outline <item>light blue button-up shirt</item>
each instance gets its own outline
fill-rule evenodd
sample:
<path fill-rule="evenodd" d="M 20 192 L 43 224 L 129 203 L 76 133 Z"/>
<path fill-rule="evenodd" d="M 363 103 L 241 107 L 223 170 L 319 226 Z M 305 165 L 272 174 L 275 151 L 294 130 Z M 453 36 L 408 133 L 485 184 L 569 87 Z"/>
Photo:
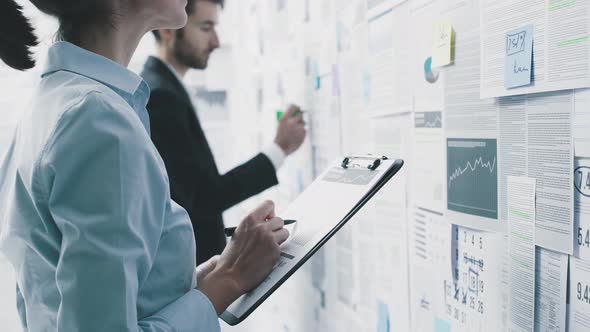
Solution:
<path fill-rule="evenodd" d="M 218 331 L 220 327 L 214 307 L 202 293 L 196 290 L 195 246 L 191 223 L 186 212 L 170 198 L 168 179 L 164 164 L 150 139 L 148 115 L 145 109 L 150 89 L 141 78 L 114 62 L 66 42 L 59 42 L 50 47 L 47 65 L 30 107 L 23 115 L 7 154 L 0 164 L 0 222 L 3 226 L 0 247 L 15 269 L 18 286 L 17 298 L 19 313 L 26 331 Z"/>

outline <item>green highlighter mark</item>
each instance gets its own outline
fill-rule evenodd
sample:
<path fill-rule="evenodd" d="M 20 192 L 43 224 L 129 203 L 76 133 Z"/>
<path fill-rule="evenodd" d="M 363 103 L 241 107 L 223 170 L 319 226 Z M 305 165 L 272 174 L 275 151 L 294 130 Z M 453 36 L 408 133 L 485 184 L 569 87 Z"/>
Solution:
<path fill-rule="evenodd" d="M 587 36 L 583 36 L 585 37 L 582 37 L 571 39 L 558 43 L 558 47 L 562 47 L 572 45 L 579 44 L 588 41 L 589 37 Z"/>
<path fill-rule="evenodd" d="M 530 219 L 530 215 L 526 213 L 513 209 L 510 209 L 510 213 L 513 215 L 521 217 L 526 219 Z"/>
<path fill-rule="evenodd" d="M 551 0 L 549 3 L 549 11 L 554 11 L 563 9 L 568 8 L 574 6 L 577 2 L 577 0 Z"/>

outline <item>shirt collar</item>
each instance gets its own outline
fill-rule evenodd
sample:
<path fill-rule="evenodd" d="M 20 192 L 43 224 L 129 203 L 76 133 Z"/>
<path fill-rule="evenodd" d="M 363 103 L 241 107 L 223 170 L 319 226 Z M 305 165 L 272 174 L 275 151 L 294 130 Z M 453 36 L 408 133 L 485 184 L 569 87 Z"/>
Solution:
<path fill-rule="evenodd" d="M 149 132 L 149 118 L 145 110 L 150 94 L 150 90 L 147 84 L 142 78 L 121 65 L 107 58 L 86 50 L 68 42 L 57 42 L 50 47 L 48 54 L 47 62 L 41 76 L 44 77 L 59 71 L 66 71 L 78 74 L 89 78 L 105 85 L 111 89 L 124 99 L 134 110 L 139 116 L 147 131 Z"/>
<path fill-rule="evenodd" d="M 118 89 L 130 94 L 134 94 L 140 86 L 142 78 L 119 64 L 107 58 L 86 50 L 68 42 L 57 42 L 51 46 L 49 50 L 47 63 L 43 72 L 42 77 L 57 71 L 63 70 L 73 72 L 82 75 Z"/>

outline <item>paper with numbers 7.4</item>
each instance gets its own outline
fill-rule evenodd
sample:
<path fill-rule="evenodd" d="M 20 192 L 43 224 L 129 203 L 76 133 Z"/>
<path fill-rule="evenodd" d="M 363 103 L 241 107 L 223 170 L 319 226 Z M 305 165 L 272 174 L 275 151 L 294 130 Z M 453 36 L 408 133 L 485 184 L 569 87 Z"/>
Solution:
<path fill-rule="evenodd" d="M 380 164 L 374 171 L 367 168 L 377 157 L 350 157 L 347 169 L 342 166 L 343 158 L 335 160 L 284 212 L 279 214 L 283 219 L 293 219 L 297 220 L 296 226 L 290 230 L 292 235 L 281 247 L 281 255 L 273 270 L 265 280 L 255 288 L 235 301 L 220 317 L 230 325 L 235 325 L 241 322 L 262 303 L 307 260 L 316 252 L 382 188 L 403 166 L 403 160 L 381 160 Z"/>
<path fill-rule="evenodd" d="M 574 202 L 575 206 L 574 235 L 574 255 L 582 259 L 590 261 L 590 158 L 577 157 L 575 160 L 574 169 Z"/>

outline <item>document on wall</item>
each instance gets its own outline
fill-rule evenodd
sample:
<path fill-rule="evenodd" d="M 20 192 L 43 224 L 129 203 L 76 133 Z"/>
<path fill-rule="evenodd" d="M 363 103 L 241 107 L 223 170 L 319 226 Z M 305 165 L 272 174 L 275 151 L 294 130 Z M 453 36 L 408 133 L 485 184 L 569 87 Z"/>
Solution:
<path fill-rule="evenodd" d="M 408 192 L 399 193 L 399 188 L 407 188 L 407 173 L 401 173 L 394 177 L 385 188 L 372 198 L 373 219 L 374 231 L 369 240 L 377 251 L 372 251 L 371 257 L 380 257 L 370 270 L 364 272 L 372 275 L 375 294 L 379 294 L 377 299 L 387 305 L 388 309 L 392 314 L 390 318 L 391 324 L 398 327 L 402 330 L 408 330 L 410 325 L 410 313 L 407 299 L 409 298 L 408 279 L 408 239 L 406 203 Z M 371 138 L 372 146 L 370 150 L 379 154 L 394 155 L 407 160 L 407 152 L 411 128 L 411 114 L 403 113 L 371 119 Z M 390 264 L 379 264 L 384 261 Z M 363 281 L 363 290 L 366 285 Z"/>
<path fill-rule="evenodd" d="M 536 232 L 536 244 L 543 247 L 565 253 L 571 254 L 573 250 L 572 236 L 573 232 L 573 180 L 571 171 L 565 171 L 570 168 L 574 161 L 572 132 L 573 110 L 573 102 L 571 93 L 566 91 L 528 97 L 527 104 L 528 148 L 528 177 L 537 178 L 537 209 Z"/>
<path fill-rule="evenodd" d="M 453 225 L 451 258 L 452 268 L 452 280 L 445 280 L 444 284 L 445 304 L 445 312 L 443 316 L 451 325 L 451 331 L 504 331 L 502 318 L 503 310 L 503 287 L 502 280 L 504 272 L 503 267 L 503 255 L 505 251 L 504 238 L 503 234 L 479 231 Z"/>
<path fill-rule="evenodd" d="M 380 12 L 368 11 L 374 15 L 368 17 L 368 66 L 365 79 L 368 89 L 368 110 L 371 115 L 378 115 L 411 111 L 413 107 L 412 101 L 411 87 L 406 80 L 409 75 L 409 68 L 406 64 L 410 61 L 410 47 L 396 47 L 400 45 L 409 45 L 410 39 L 405 29 L 409 23 L 409 14 L 407 2 Z"/>
<path fill-rule="evenodd" d="M 570 256 L 569 263 L 569 314 L 568 321 L 569 331 L 575 332 L 582 331 L 586 331 L 590 330 L 590 261 L 580 259 Z"/>
<path fill-rule="evenodd" d="M 574 246 L 574 255 L 582 259 L 590 261 L 590 158 L 576 157 L 574 168 L 574 201 L 575 225 L 574 229 L 575 233 Z"/>
<path fill-rule="evenodd" d="M 251 291 L 238 299 L 220 316 L 231 325 L 235 325 L 241 322 L 261 304 L 353 217 L 401 168 L 403 164 L 403 160 L 389 160 L 384 158 L 371 156 L 353 156 L 337 159 L 280 215 L 284 218 L 298 220 L 291 229 L 291 238 L 281 246 L 281 255 L 273 270 L 263 282 Z M 405 190 L 405 186 L 396 190 Z"/>
<path fill-rule="evenodd" d="M 480 59 L 479 52 L 480 37 L 479 30 L 479 16 L 465 14 L 471 12 L 477 13 L 477 1 L 456 14 L 464 13 L 453 21 L 456 32 L 456 53 L 454 65 L 446 67 L 445 101 L 444 122 L 447 163 L 446 172 L 447 217 L 455 224 L 476 229 L 503 232 L 507 226 L 498 217 L 498 159 L 497 155 L 498 119 L 498 107 L 496 99 L 480 99 L 479 92 Z"/>
<path fill-rule="evenodd" d="M 444 151 L 445 147 L 442 125 L 442 111 L 433 111 L 429 112 L 414 112 L 414 125 L 413 156 L 415 172 L 412 172 L 412 181 L 414 201 L 420 206 L 443 213 L 444 209 L 443 193 L 445 182 L 444 178 L 445 176 L 444 169 L 434 165 L 444 165 L 445 155 Z"/>
<path fill-rule="evenodd" d="M 586 157 L 590 157 L 590 130 L 587 129 L 590 128 L 590 89 L 578 89 L 574 91 L 575 113 L 573 126 L 574 142 L 575 147 L 574 150 L 576 156 Z"/>
<path fill-rule="evenodd" d="M 409 282 L 408 231 L 406 199 L 407 193 L 400 192 L 400 188 L 406 188 L 406 176 L 402 173 L 395 176 L 372 200 L 374 204 L 374 219 L 372 220 L 374 233 L 370 240 L 374 242 L 373 260 L 375 265 L 373 270 L 368 272 L 374 274 L 375 291 L 379 300 L 386 304 L 390 313 L 389 318 L 390 324 L 404 331 L 410 330 L 410 308 L 407 301 L 410 297 Z M 359 287 L 361 292 L 365 289 L 364 284 L 360 284 Z"/>
<path fill-rule="evenodd" d="M 415 111 L 436 111 L 444 109 L 444 80 L 445 70 L 440 68 L 435 68 L 433 64 L 433 36 L 434 27 L 441 14 L 441 7 L 439 1 L 430 1 L 414 8 L 416 1 L 410 1 L 410 21 L 408 27 L 412 33 L 412 45 L 411 49 L 412 55 L 409 63 L 410 71 L 410 76 L 413 88 L 414 104 Z"/>
<path fill-rule="evenodd" d="M 370 311 L 375 304 L 376 294 L 376 277 L 375 270 L 379 260 L 375 260 L 376 248 L 375 234 L 377 230 L 375 230 L 375 202 L 371 201 L 355 216 L 355 220 L 352 225 L 354 229 L 356 244 L 357 244 L 356 257 L 357 272 L 355 273 L 357 282 L 357 286 L 353 303 L 358 307 L 365 311 Z"/>
<path fill-rule="evenodd" d="M 573 94 L 571 90 L 500 98 L 500 206 L 501 216 L 504 220 L 508 214 L 507 199 L 507 176 L 525 176 L 537 179 L 536 226 L 536 245 L 557 251 L 570 254 L 573 252 L 573 175 L 570 168 L 573 163 L 573 145 L 572 132 L 573 110 Z"/>
<path fill-rule="evenodd" d="M 336 269 L 337 281 L 336 279 L 337 296 L 339 301 L 348 306 L 352 306 L 353 297 L 353 293 L 355 289 L 354 268 L 354 256 L 355 258 L 353 247 L 353 230 L 350 224 L 349 226 L 343 228 L 335 237 L 336 253 Z"/>
<path fill-rule="evenodd" d="M 481 54 L 481 97 L 485 98 L 578 88 L 590 86 L 590 1 L 520 0 L 482 0 L 481 9 L 481 27 L 482 31 Z M 506 33 L 518 28 L 532 24 L 534 33 L 532 75 L 532 85 L 508 90 L 504 85 L 505 80 L 504 61 L 507 51 Z"/>
<path fill-rule="evenodd" d="M 369 122 L 362 119 L 362 114 L 366 109 L 368 102 L 368 88 L 366 77 L 366 72 L 368 33 L 366 18 L 362 9 L 365 3 L 358 0 L 345 5 L 341 12 L 340 19 L 342 26 L 341 46 L 338 61 L 341 68 L 347 68 L 340 71 L 341 91 L 340 101 L 342 118 L 342 146 L 345 154 L 355 151 L 370 151 L 367 140 L 359 140 L 358 137 L 369 137 Z"/>
<path fill-rule="evenodd" d="M 452 280 L 452 274 L 450 261 L 452 228 L 449 222 L 443 217 L 442 213 L 416 206 L 413 210 L 413 215 L 410 216 L 409 242 L 410 282 L 410 301 L 412 320 L 412 331 L 435 332 L 435 327 L 438 317 L 443 317 L 445 310 L 445 298 L 440 286 L 446 280 Z"/>
<path fill-rule="evenodd" d="M 573 250 L 572 236 L 573 232 L 573 176 L 570 168 L 573 163 L 573 141 L 572 137 L 573 105 L 572 95 L 570 91 L 563 91 L 534 96 L 529 95 L 527 100 L 528 152 L 527 176 L 537 178 L 536 229 L 536 245 L 561 252 L 571 254 Z"/>
<path fill-rule="evenodd" d="M 318 175 L 325 170 L 332 160 L 341 154 L 342 144 L 341 115 L 340 103 L 338 97 L 333 94 L 333 87 L 335 83 L 333 79 L 333 72 L 321 76 L 322 82 L 320 88 L 313 91 L 312 96 L 312 102 L 314 106 L 309 110 L 310 121 L 309 128 L 309 137 L 312 147 L 313 161 L 314 159 L 313 172 L 314 177 Z"/>
<path fill-rule="evenodd" d="M 568 260 L 568 255 L 555 252 L 537 246 L 536 250 L 535 275 L 535 331 L 547 331 L 566 332 L 566 327 L 567 274 Z"/>
<path fill-rule="evenodd" d="M 509 266 L 509 273 L 510 279 L 509 283 L 510 291 L 509 303 L 510 321 L 510 331 L 529 332 L 534 332 L 535 302 L 535 189 L 536 183 L 535 179 L 522 177 L 508 177 L 508 210 Z"/>
<path fill-rule="evenodd" d="M 527 153 L 528 149 L 527 138 L 526 96 L 513 96 L 509 97 L 504 97 L 499 99 L 500 112 L 499 113 L 499 136 L 500 178 L 499 184 L 500 192 L 500 217 L 503 221 L 508 219 L 508 179 L 510 176 L 523 177 L 527 177 Z"/>
<path fill-rule="evenodd" d="M 407 1 L 408 0 L 365 0 L 367 3 L 367 16 L 370 18 L 385 12 L 390 9 Z"/>

